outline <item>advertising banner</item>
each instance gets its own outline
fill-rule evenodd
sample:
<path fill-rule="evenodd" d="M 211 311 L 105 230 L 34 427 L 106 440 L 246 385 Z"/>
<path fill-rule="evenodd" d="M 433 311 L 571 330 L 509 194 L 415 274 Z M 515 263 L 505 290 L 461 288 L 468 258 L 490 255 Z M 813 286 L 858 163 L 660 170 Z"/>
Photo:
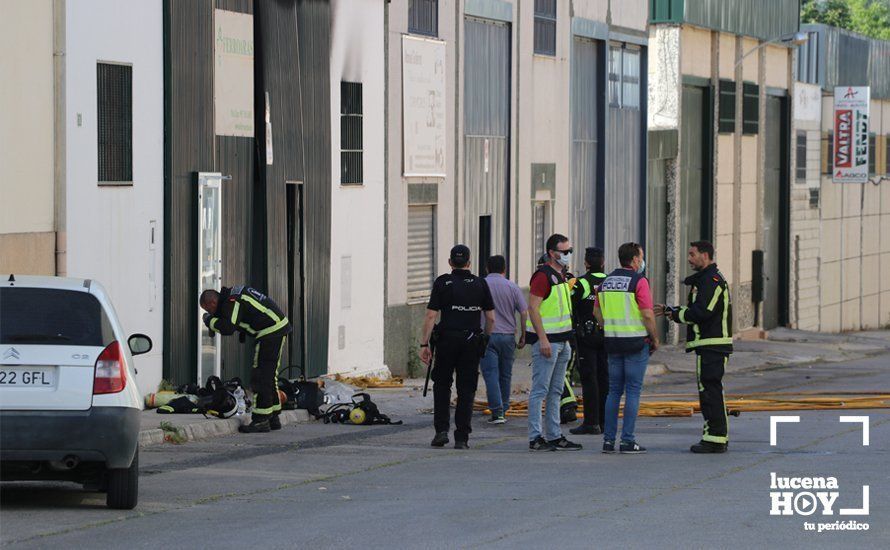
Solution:
<path fill-rule="evenodd" d="M 446 85 L 445 70 L 446 49 L 443 41 L 403 36 L 403 171 L 405 176 L 427 176 L 446 177 L 445 89 Z"/>
<path fill-rule="evenodd" d="M 869 139 L 869 109 L 870 87 L 835 87 L 834 119 L 834 136 L 833 183 L 865 183 L 868 179 Z"/>
<path fill-rule="evenodd" d="M 253 76 L 254 70 L 253 15 L 215 9 L 214 62 L 214 78 L 215 130 L 216 135 L 247 137 L 254 137 L 254 98 L 253 94 L 254 82 Z"/>

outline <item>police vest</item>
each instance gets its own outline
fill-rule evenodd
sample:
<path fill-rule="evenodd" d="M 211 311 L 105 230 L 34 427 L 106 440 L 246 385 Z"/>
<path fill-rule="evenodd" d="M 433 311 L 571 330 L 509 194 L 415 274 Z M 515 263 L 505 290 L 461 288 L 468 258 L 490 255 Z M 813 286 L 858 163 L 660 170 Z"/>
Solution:
<path fill-rule="evenodd" d="M 441 289 L 443 293 L 441 304 L 441 318 L 438 327 L 441 331 L 456 330 L 473 331 L 478 332 L 482 326 L 480 321 L 485 299 L 484 281 L 467 270 L 461 269 L 456 269 L 450 274 L 444 275 L 439 279 L 443 279 Z"/>
<path fill-rule="evenodd" d="M 594 318 L 594 303 L 596 295 L 596 290 L 607 277 L 606 273 L 594 272 L 589 272 L 578 278 L 572 290 L 574 324 L 578 342 L 599 350 L 603 350 L 603 335 Z"/>
<path fill-rule="evenodd" d="M 573 313 L 576 323 L 582 323 L 586 321 L 594 319 L 593 312 L 593 306 L 596 288 L 607 278 L 607 274 L 595 272 L 590 272 L 578 278 L 572 293 L 574 299 L 573 308 Z"/>
<path fill-rule="evenodd" d="M 549 335 L 567 333 L 572 331 L 572 307 L 570 286 L 563 276 L 548 265 L 544 265 L 537 270 L 545 274 L 550 285 L 550 292 L 547 298 L 542 301 L 540 312 L 544 332 Z M 528 332 L 535 333 L 534 327 L 529 317 L 526 327 Z"/>
<path fill-rule="evenodd" d="M 643 323 L 643 319 L 637 303 L 634 291 L 642 275 L 628 269 L 620 268 L 612 272 L 601 285 L 598 295 L 599 304 L 604 323 L 605 349 L 611 353 L 631 353 L 639 351 L 643 348 L 648 333 Z"/>

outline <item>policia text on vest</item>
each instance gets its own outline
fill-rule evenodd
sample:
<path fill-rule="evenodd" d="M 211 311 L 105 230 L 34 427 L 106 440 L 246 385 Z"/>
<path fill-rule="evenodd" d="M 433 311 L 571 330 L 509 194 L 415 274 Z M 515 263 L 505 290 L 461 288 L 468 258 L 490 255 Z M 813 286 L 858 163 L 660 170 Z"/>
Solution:
<path fill-rule="evenodd" d="M 243 433 L 267 432 L 281 427 L 278 416 L 281 410 L 277 381 L 282 352 L 285 348 L 287 335 L 293 330 L 287 318 L 275 302 L 255 289 L 245 286 L 236 286 L 231 288 L 223 287 L 221 291 L 205 290 L 200 296 L 200 305 L 207 312 L 202 319 L 212 334 L 218 332 L 223 335 L 231 335 L 236 331 L 256 339 L 250 385 L 255 397 L 251 423 L 238 429 Z"/>
<path fill-rule="evenodd" d="M 710 242 L 698 241 L 690 244 L 687 261 L 695 272 L 683 282 L 689 287 L 687 305 L 670 307 L 662 305 L 655 306 L 656 314 L 665 315 L 675 322 L 687 325 L 686 352 L 696 352 L 697 382 L 704 424 L 701 442 L 691 447 L 691 451 L 697 453 L 717 453 L 726 451 L 728 443 L 728 419 L 724 398 L 722 379 L 729 356 L 733 352 L 731 299 L 726 281 L 714 262 L 714 249 Z"/>
<path fill-rule="evenodd" d="M 477 387 L 480 360 L 485 351 L 494 323 L 494 304 L 486 281 L 470 273 L 470 249 L 463 245 L 457 245 L 451 249 L 449 263 L 454 271 L 436 278 L 427 307 L 421 339 L 421 360 L 432 368 L 434 403 L 434 425 L 436 433 L 430 445 L 442 448 L 448 441 L 452 379 L 456 376 L 457 396 L 454 437 L 456 449 L 466 449 L 471 431 L 471 415 Z M 485 325 L 484 332 L 480 325 L 480 312 L 484 312 Z M 435 325 L 438 316 L 440 322 Z"/>

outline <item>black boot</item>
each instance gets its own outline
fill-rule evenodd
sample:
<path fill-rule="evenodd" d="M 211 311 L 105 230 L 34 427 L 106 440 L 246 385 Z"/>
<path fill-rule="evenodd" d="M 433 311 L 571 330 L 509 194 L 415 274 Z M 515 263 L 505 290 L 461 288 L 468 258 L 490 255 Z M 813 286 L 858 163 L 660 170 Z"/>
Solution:
<path fill-rule="evenodd" d="M 596 425 L 588 425 L 583 423 L 576 427 L 569 430 L 571 434 L 578 435 L 599 435 L 603 433 L 601 428 Z"/>
<path fill-rule="evenodd" d="M 253 419 L 249 425 L 243 425 L 239 426 L 238 431 L 241 433 L 267 433 L 271 431 L 270 423 L 268 419 L 257 420 Z"/>
<path fill-rule="evenodd" d="M 457 440 L 456 442 L 455 440 L 454 448 L 457 449 L 469 449 L 468 442 L 463 440 Z"/>
<path fill-rule="evenodd" d="M 283 427 L 280 420 L 279 415 L 275 414 L 269 418 L 269 426 L 272 431 L 279 430 Z"/>
<path fill-rule="evenodd" d="M 431 446 L 436 447 L 442 447 L 449 442 L 448 432 L 437 432 L 431 443 Z"/>
<path fill-rule="evenodd" d="M 704 440 L 690 447 L 690 452 L 698 454 L 704 454 L 723 453 L 727 451 L 729 445 L 705 441 Z"/>

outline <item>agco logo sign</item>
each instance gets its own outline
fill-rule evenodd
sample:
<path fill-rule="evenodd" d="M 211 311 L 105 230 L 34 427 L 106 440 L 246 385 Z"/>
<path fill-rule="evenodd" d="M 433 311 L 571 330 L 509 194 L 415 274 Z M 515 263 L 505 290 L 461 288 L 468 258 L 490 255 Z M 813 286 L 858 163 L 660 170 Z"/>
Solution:
<path fill-rule="evenodd" d="M 839 480 L 833 476 L 809 476 L 791 477 L 781 476 L 774 472 L 770 472 L 770 516 L 813 516 L 818 512 L 820 516 L 836 516 L 836 507 L 838 516 L 868 516 L 870 499 L 869 485 L 861 485 L 860 508 L 837 508 L 841 494 Z M 814 522 L 804 522 L 804 530 L 816 532 L 849 530 L 856 531 L 869 529 L 869 524 L 851 519 L 850 520 L 818 523 Z M 777 423 L 800 423 L 800 416 L 770 416 L 770 446 L 777 446 Z M 862 423 L 862 446 L 869 446 L 869 416 L 840 416 L 839 423 Z"/>

